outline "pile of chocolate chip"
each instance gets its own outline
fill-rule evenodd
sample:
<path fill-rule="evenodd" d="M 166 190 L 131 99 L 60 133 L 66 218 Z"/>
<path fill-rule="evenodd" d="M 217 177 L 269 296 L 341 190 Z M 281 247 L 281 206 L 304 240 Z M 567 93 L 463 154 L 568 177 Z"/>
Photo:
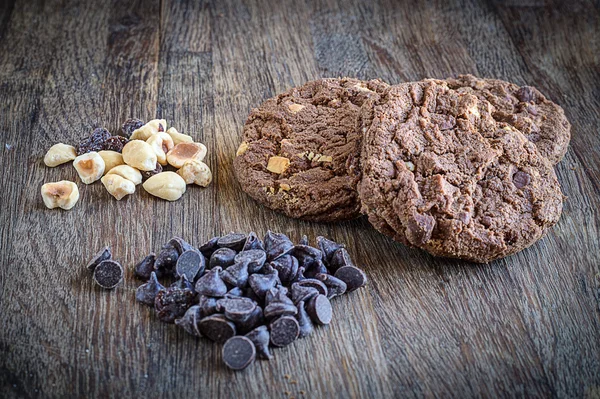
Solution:
<path fill-rule="evenodd" d="M 269 346 L 282 347 L 310 334 L 315 326 L 330 324 L 333 317 L 330 299 L 364 286 L 367 280 L 365 273 L 353 264 L 344 246 L 323 237 L 317 237 L 318 248 L 310 246 L 306 236 L 296 245 L 286 235 L 269 231 L 261 241 L 253 231 L 249 234 L 233 233 L 211 239 L 197 249 L 179 237 L 174 237 L 165 244 L 157 254 L 151 253 L 135 266 L 135 275 L 148 281 L 137 289 L 136 300 L 153 307 L 160 321 L 177 324 L 190 334 L 224 344 L 222 351 L 223 360 L 228 367 L 235 370 L 245 369 L 258 356 L 265 359 L 271 359 Z M 159 279 L 177 279 L 167 287 L 160 284 Z"/>

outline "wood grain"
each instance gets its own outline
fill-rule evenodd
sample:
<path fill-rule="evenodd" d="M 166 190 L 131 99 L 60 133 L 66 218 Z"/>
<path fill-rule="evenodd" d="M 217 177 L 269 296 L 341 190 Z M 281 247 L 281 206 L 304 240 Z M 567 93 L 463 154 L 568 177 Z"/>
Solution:
<path fill-rule="evenodd" d="M 264 0 L 91 2 L 70 0 L 0 2 L 0 163 L 3 192 L 0 220 L 0 397 L 341 397 L 600 397 L 600 135 L 600 8 L 597 2 L 438 0 L 433 1 L 353 0 L 284 1 L 277 4 Z M 362 219 L 331 225 L 290 220 L 255 203 L 241 192 L 233 176 L 232 159 L 248 111 L 270 96 L 311 79 L 333 76 L 379 77 L 392 83 L 467 72 L 534 85 L 563 107 L 573 126 L 573 139 L 567 156 L 556 168 L 566 198 L 563 217 L 544 239 L 521 253 L 485 266 L 435 258 L 382 237 Z M 237 374 L 221 366 L 220 347 L 159 322 L 150 310 L 134 302 L 133 264 L 175 234 L 196 244 L 227 231 L 266 232 L 269 228 L 294 237 L 325 235 L 347 244 L 353 257 L 369 274 L 370 286 L 334 301 L 335 322 L 286 348 L 275 350 L 272 362 L 262 361 Z M 100 185 L 80 186 L 81 202 L 70 212 L 46 210 L 38 193 L 43 182 L 77 178 L 71 166 L 47 169 L 41 160 L 46 149 L 55 142 L 74 142 L 98 125 L 114 130 L 128 117 L 147 119 L 157 116 L 206 144 L 215 181 L 206 189 L 192 187 L 178 203 L 157 201 L 142 190 L 117 204 Z M 127 266 L 126 281 L 111 293 L 96 288 L 82 265 L 104 244 Z"/>

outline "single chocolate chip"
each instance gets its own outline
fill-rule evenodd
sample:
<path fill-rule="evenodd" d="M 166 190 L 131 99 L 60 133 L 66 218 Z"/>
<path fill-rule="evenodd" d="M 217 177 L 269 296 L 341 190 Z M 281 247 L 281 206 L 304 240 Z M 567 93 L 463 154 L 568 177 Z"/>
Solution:
<path fill-rule="evenodd" d="M 257 236 L 255 232 L 250 232 L 247 238 L 243 248 L 243 251 L 254 250 L 260 250 L 264 251 L 264 246 L 262 240 L 260 240 Z"/>
<path fill-rule="evenodd" d="M 199 247 L 200 252 L 208 259 L 212 256 L 213 252 L 217 250 L 218 249 L 218 245 L 217 244 L 220 237 L 217 236 L 212 238 Z"/>
<path fill-rule="evenodd" d="M 251 286 L 247 286 L 247 287 L 243 289 L 244 295 L 246 297 L 253 300 L 254 301 L 258 304 L 262 306 L 264 303 L 264 297 L 260 298 L 262 297 L 257 296 Z"/>
<path fill-rule="evenodd" d="M 218 241 L 217 245 L 221 248 L 228 248 L 232 249 L 237 252 L 241 251 L 245 244 L 247 238 L 245 234 L 241 233 L 233 233 L 233 232 L 221 237 Z"/>
<path fill-rule="evenodd" d="M 151 274 L 154 270 L 154 265 L 156 257 L 155 253 L 151 253 L 143 258 L 135 267 L 135 275 L 140 278 L 147 280 L 149 279 Z"/>
<path fill-rule="evenodd" d="M 306 306 L 306 310 L 312 321 L 320 325 L 326 325 L 330 323 L 332 318 L 332 309 L 331 304 L 329 300 L 326 296 L 322 295 L 317 295 L 309 300 Z"/>
<path fill-rule="evenodd" d="M 155 309 L 158 319 L 166 323 L 173 323 L 175 319 L 183 316 L 188 308 L 192 306 L 196 295 L 191 291 L 187 289 L 182 289 L 175 287 L 170 287 L 163 290 L 159 291 L 155 299 Z"/>
<path fill-rule="evenodd" d="M 94 255 L 94 257 L 90 260 L 86 266 L 88 270 L 93 271 L 99 263 L 106 260 L 110 260 L 112 258 L 112 254 L 110 249 L 108 246 L 103 248 L 98 252 Z"/>
<path fill-rule="evenodd" d="M 516 95 L 517 99 L 522 102 L 527 102 L 536 101 L 536 97 L 535 89 L 534 89 L 530 86 L 523 86 L 518 89 L 515 95 Z"/>
<path fill-rule="evenodd" d="M 258 356 L 264 359 L 271 360 L 272 356 L 269 350 L 270 334 L 266 325 L 262 325 L 257 327 L 245 335 L 249 339 L 254 343 Z"/>
<path fill-rule="evenodd" d="M 235 323 L 243 323 L 249 319 L 255 310 L 257 306 L 255 302 L 247 298 L 243 298 L 225 298 L 217 301 L 217 310 L 224 313 L 229 320 Z"/>
<path fill-rule="evenodd" d="M 148 282 L 139 286 L 136 291 L 136 300 L 142 303 L 150 306 L 154 306 L 156 296 L 159 291 L 167 289 L 160 284 L 158 280 L 155 272 L 152 272 L 150 278 Z"/>
<path fill-rule="evenodd" d="M 409 242 L 414 245 L 422 245 L 428 242 L 431 238 L 436 222 L 434 218 L 430 215 L 424 214 L 415 213 L 408 219 L 406 225 L 406 237 Z"/>
<path fill-rule="evenodd" d="M 178 251 L 172 246 L 163 246 L 163 247 L 157 256 L 155 260 L 154 267 L 156 271 L 158 271 L 164 275 L 169 276 L 174 275 L 176 265 L 179 255 Z"/>
<path fill-rule="evenodd" d="M 313 297 L 320 294 L 318 289 L 312 286 L 304 286 L 298 283 L 294 283 L 291 287 L 291 293 L 293 304 L 297 304 L 302 301 L 306 302 Z"/>
<path fill-rule="evenodd" d="M 271 267 L 278 271 L 278 275 L 280 279 L 283 284 L 288 284 L 297 274 L 299 265 L 298 261 L 294 256 L 288 255 L 283 255 L 274 260 L 269 263 Z"/>
<path fill-rule="evenodd" d="M 297 313 L 297 308 L 293 303 L 273 302 L 265 307 L 264 312 L 264 317 L 267 319 L 273 319 L 280 316 L 288 315 L 295 316 Z"/>
<path fill-rule="evenodd" d="M 249 366 L 255 360 L 256 354 L 255 344 L 249 339 L 243 336 L 234 336 L 225 342 L 222 351 L 223 360 L 228 367 L 233 370 L 241 370 Z"/>
<path fill-rule="evenodd" d="M 201 318 L 201 310 L 199 305 L 194 305 L 189 308 L 186 312 L 182 318 L 175 319 L 175 324 L 183 329 L 190 334 L 198 337 L 202 336 L 198 328 L 198 324 Z"/>
<path fill-rule="evenodd" d="M 225 297 L 243 297 L 244 295 L 244 291 L 239 287 L 235 287 L 231 289 L 226 293 Z"/>
<path fill-rule="evenodd" d="M 248 262 L 248 272 L 251 274 L 255 273 L 260 272 L 266 260 L 266 254 L 264 250 L 260 249 L 251 249 L 247 250 L 244 250 L 236 255 L 234 259 L 235 262 Z"/>
<path fill-rule="evenodd" d="M 313 332 L 314 327 L 312 321 L 306 311 L 305 306 L 305 301 L 299 301 L 297 308 L 297 313 L 296 318 L 298 322 L 299 326 L 299 338 L 303 338 L 309 335 Z"/>
<path fill-rule="evenodd" d="M 281 347 L 288 345 L 298 338 L 299 334 L 299 326 L 298 322 L 294 317 L 290 316 L 284 316 L 277 319 L 270 323 L 270 338 L 271 342 L 274 346 Z"/>
<path fill-rule="evenodd" d="M 309 245 L 309 241 L 307 236 L 305 235 L 303 235 L 298 244 L 299 245 L 304 245 L 308 246 Z"/>
<path fill-rule="evenodd" d="M 104 260 L 97 265 L 94 270 L 93 274 L 93 278 L 96 283 L 101 287 L 107 289 L 111 289 L 120 283 L 123 278 L 123 269 L 120 263 L 116 261 L 112 260 Z"/>
<path fill-rule="evenodd" d="M 306 279 L 306 277 L 304 275 L 305 269 L 303 266 L 299 266 L 298 271 L 296 275 L 292 280 L 290 283 L 293 283 L 301 281 Z"/>
<path fill-rule="evenodd" d="M 200 314 L 202 318 L 218 313 L 217 308 L 217 298 L 201 295 L 198 300 L 198 304 L 200 307 Z"/>
<path fill-rule="evenodd" d="M 518 170 L 512 177 L 514 185 L 519 189 L 520 189 L 528 185 L 531 181 L 531 176 L 527 173 L 520 170 Z"/>
<path fill-rule="evenodd" d="M 195 293 L 195 289 L 193 284 L 189 281 L 185 275 L 183 275 L 178 279 L 175 282 L 169 286 L 181 289 L 187 289 Z"/>
<path fill-rule="evenodd" d="M 276 270 L 272 272 L 267 274 L 253 274 L 249 276 L 248 282 L 250 286 L 254 292 L 259 298 L 263 299 L 267 291 L 275 286 L 279 281 L 278 274 Z"/>
<path fill-rule="evenodd" d="M 294 283 L 304 287 L 312 287 L 318 290 L 319 294 L 327 296 L 328 293 L 327 288 L 324 283 L 319 280 L 311 278 L 307 278 L 305 279 Z"/>
<path fill-rule="evenodd" d="M 184 251 L 180 254 L 176 263 L 176 274 L 179 276 L 186 276 L 188 280 L 193 282 L 204 272 L 205 266 L 205 262 L 204 257 L 201 253 L 194 249 Z"/>
<path fill-rule="evenodd" d="M 279 233 L 275 233 L 268 231 L 264 238 L 264 243 L 265 251 L 267 255 L 267 260 L 270 261 L 276 259 L 276 258 L 289 252 L 294 248 L 294 244 L 292 242 L 286 235 Z"/>
<path fill-rule="evenodd" d="M 321 260 L 323 259 L 323 253 L 319 249 L 306 245 L 296 245 L 290 253 L 297 258 L 300 265 L 305 266 Z"/>
<path fill-rule="evenodd" d="M 328 270 L 325 265 L 321 260 L 317 260 L 307 266 L 305 271 L 304 274 L 307 278 L 313 278 L 318 274 L 327 274 Z"/>
<path fill-rule="evenodd" d="M 278 285 L 266 291 L 265 298 L 265 306 L 273 302 L 287 302 L 291 303 L 288 297 L 288 289 L 284 286 Z"/>
<path fill-rule="evenodd" d="M 335 277 L 343 281 L 347 286 L 347 292 L 353 291 L 367 284 L 367 277 L 365 273 L 360 269 L 354 266 L 346 266 L 336 270 Z"/>
<path fill-rule="evenodd" d="M 260 306 L 256 306 L 254 310 L 248 319 L 242 322 L 235 322 L 238 334 L 244 334 L 259 326 L 264 324 L 264 317 L 262 308 Z"/>
<path fill-rule="evenodd" d="M 200 320 L 198 327 L 201 334 L 215 342 L 220 343 L 224 343 L 230 338 L 236 335 L 236 327 L 231 321 L 227 320 L 225 316 L 221 314 L 214 314 Z"/>
<path fill-rule="evenodd" d="M 225 270 L 221 274 L 221 278 L 228 284 L 232 286 L 236 286 L 242 288 L 247 285 L 249 276 L 248 265 L 246 262 L 239 262 L 230 266 Z"/>
<path fill-rule="evenodd" d="M 220 274 L 222 271 L 221 267 L 218 266 L 206 272 L 206 274 L 197 280 L 195 287 L 196 292 L 200 295 L 203 295 L 215 297 L 223 297 L 227 293 L 228 289 L 226 285 L 221 278 Z"/>
<path fill-rule="evenodd" d="M 332 256 L 335 251 L 339 249 L 344 247 L 344 245 L 340 244 L 321 236 L 318 236 L 316 239 L 318 245 L 323 254 L 323 258 L 327 264 L 329 263 Z"/>
<path fill-rule="evenodd" d="M 348 252 L 345 248 L 340 248 L 335 251 L 332 255 L 330 260 L 328 264 L 330 272 L 334 273 L 338 269 L 345 266 L 353 266 L 353 263 Z M 329 272 L 324 272 L 327 273 Z"/>
<path fill-rule="evenodd" d="M 173 247 L 178 251 L 179 255 L 180 255 L 184 252 L 191 250 L 196 250 L 193 246 L 184 240 L 180 237 L 174 236 L 176 237 L 171 238 L 167 244 L 168 246 L 172 246 Z"/>
<path fill-rule="evenodd" d="M 327 294 L 328 300 L 336 296 L 342 295 L 346 292 L 347 288 L 347 284 L 340 279 L 335 277 L 328 274 L 318 274 L 314 277 L 321 281 L 326 285 L 327 289 Z"/>
<path fill-rule="evenodd" d="M 213 252 L 210 258 L 209 263 L 209 268 L 211 269 L 214 267 L 219 266 L 223 268 L 226 268 L 234 264 L 235 260 L 234 260 L 237 253 L 233 249 L 227 248 L 220 248 Z"/>

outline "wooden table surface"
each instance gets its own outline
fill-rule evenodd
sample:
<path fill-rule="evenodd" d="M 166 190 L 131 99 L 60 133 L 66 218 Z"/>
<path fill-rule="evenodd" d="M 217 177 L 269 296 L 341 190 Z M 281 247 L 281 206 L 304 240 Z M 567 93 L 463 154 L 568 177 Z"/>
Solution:
<path fill-rule="evenodd" d="M 600 3 L 593 1 L 546 2 L 542 0 L 480 1 L 360 1 L 356 0 L 232 1 L 25 1 L 0 2 L 0 179 L 2 188 L 0 262 L 0 397 L 272 397 L 276 398 L 419 397 L 600 397 L 600 234 Z M 242 193 L 232 174 L 232 161 L 248 110 L 275 94 L 313 78 L 345 76 L 383 79 L 392 83 L 466 72 L 534 85 L 563 107 L 573 126 L 571 148 L 556 170 L 566 197 L 562 219 L 538 244 L 516 255 L 483 266 L 437 258 L 393 242 L 373 230 L 364 218 L 334 225 L 292 221 L 257 204 Z M 230 372 L 220 362 L 220 346 L 157 321 L 151 310 L 134 302 L 133 264 L 175 234 L 198 244 L 220 232 L 256 230 L 261 235 L 269 229 L 288 233 L 292 237 L 325 235 L 347 244 L 353 258 L 371 277 L 368 287 L 334 301 L 334 324 L 276 352 L 273 361 L 259 361 L 243 372 Z M 98 125 L 114 130 L 132 115 L 144 119 L 160 117 L 206 144 L 215 182 L 207 189 L 191 188 L 179 202 L 171 203 L 152 198 L 142 190 L 121 202 L 114 201 L 100 183 L 80 187 L 81 199 L 72 211 L 47 210 L 38 191 L 44 182 L 78 178 L 72 166 L 45 168 L 42 159 L 46 149 L 56 142 L 75 143 Z M 111 292 L 95 287 L 83 264 L 103 245 L 109 245 L 126 267 L 126 281 Z"/>

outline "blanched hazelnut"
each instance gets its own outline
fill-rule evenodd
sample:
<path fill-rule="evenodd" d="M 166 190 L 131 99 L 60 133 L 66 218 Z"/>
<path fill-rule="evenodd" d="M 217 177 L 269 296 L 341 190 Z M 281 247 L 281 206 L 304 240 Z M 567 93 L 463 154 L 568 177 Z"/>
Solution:
<path fill-rule="evenodd" d="M 202 161 L 207 153 L 207 149 L 203 144 L 199 143 L 182 143 L 175 145 L 167 154 L 167 159 L 168 163 L 176 168 L 181 168 L 186 161 L 191 160 L 195 160 Z"/>
<path fill-rule="evenodd" d="M 83 154 L 75 158 L 73 164 L 79 175 L 83 183 L 90 184 L 100 179 L 104 173 L 105 169 L 105 164 L 103 158 L 96 152 L 88 152 L 90 153 Z"/>
<path fill-rule="evenodd" d="M 176 201 L 186 192 L 186 183 L 184 179 L 175 172 L 163 172 L 152 176 L 146 180 L 143 184 L 145 190 L 152 195 L 170 201 Z"/>
<path fill-rule="evenodd" d="M 268 170 L 273 173 L 280 174 L 284 172 L 289 166 L 290 165 L 290 161 L 288 158 L 284 157 L 276 156 L 272 156 L 274 157 L 269 158 L 268 162 L 267 169 Z"/>
<path fill-rule="evenodd" d="M 102 150 L 97 153 L 101 156 L 105 163 L 105 174 L 115 167 L 120 165 L 124 165 L 123 157 L 122 154 L 115 151 L 106 150 Z"/>
<path fill-rule="evenodd" d="M 181 143 L 193 143 L 193 140 L 191 136 L 180 133 L 173 127 L 172 127 L 167 130 L 167 132 L 172 138 L 175 145 L 177 145 Z"/>
<path fill-rule="evenodd" d="M 130 181 L 135 185 L 141 184 L 142 180 L 142 175 L 140 171 L 128 165 L 119 165 L 107 172 L 106 176 L 113 174 L 118 175 Z"/>
<path fill-rule="evenodd" d="M 122 155 L 125 163 L 139 170 L 146 171 L 152 170 L 156 167 L 157 157 L 152 147 L 144 141 L 138 140 L 132 140 L 123 147 Z"/>
<path fill-rule="evenodd" d="M 189 160 L 191 161 L 186 161 L 183 165 L 177 172 L 185 181 L 188 184 L 196 184 L 200 186 L 205 187 L 209 185 L 212 180 L 212 174 L 210 168 L 204 163 L 200 161 L 194 160 Z"/>
<path fill-rule="evenodd" d="M 153 149 L 157 156 L 157 160 L 162 166 L 167 165 L 166 153 L 171 150 L 174 146 L 173 140 L 169 134 L 162 132 L 153 135 L 146 141 Z"/>
<path fill-rule="evenodd" d="M 102 177 L 101 181 L 109 193 L 118 200 L 120 200 L 127 195 L 135 193 L 135 184 L 131 181 L 119 175 L 115 174 L 107 174 L 106 176 Z"/>
<path fill-rule="evenodd" d="M 59 182 L 47 183 L 41 187 L 41 193 L 45 206 L 51 209 L 59 207 L 66 210 L 71 209 L 77 202 L 79 198 L 79 191 L 77 185 L 73 182 L 64 180 Z"/>
<path fill-rule="evenodd" d="M 163 119 L 155 119 L 148 122 L 144 125 L 138 129 L 134 130 L 130 138 L 132 140 L 139 140 L 146 141 L 149 137 L 162 131 L 163 133 L 166 129 L 166 121 Z"/>
<path fill-rule="evenodd" d="M 75 147 L 61 143 L 59 143 L 54 145 L 49 149 L 44 158 L 44 163 L 49 167 L 55 167 L 57 166 L 73 160 L 77 157 Z"/>

